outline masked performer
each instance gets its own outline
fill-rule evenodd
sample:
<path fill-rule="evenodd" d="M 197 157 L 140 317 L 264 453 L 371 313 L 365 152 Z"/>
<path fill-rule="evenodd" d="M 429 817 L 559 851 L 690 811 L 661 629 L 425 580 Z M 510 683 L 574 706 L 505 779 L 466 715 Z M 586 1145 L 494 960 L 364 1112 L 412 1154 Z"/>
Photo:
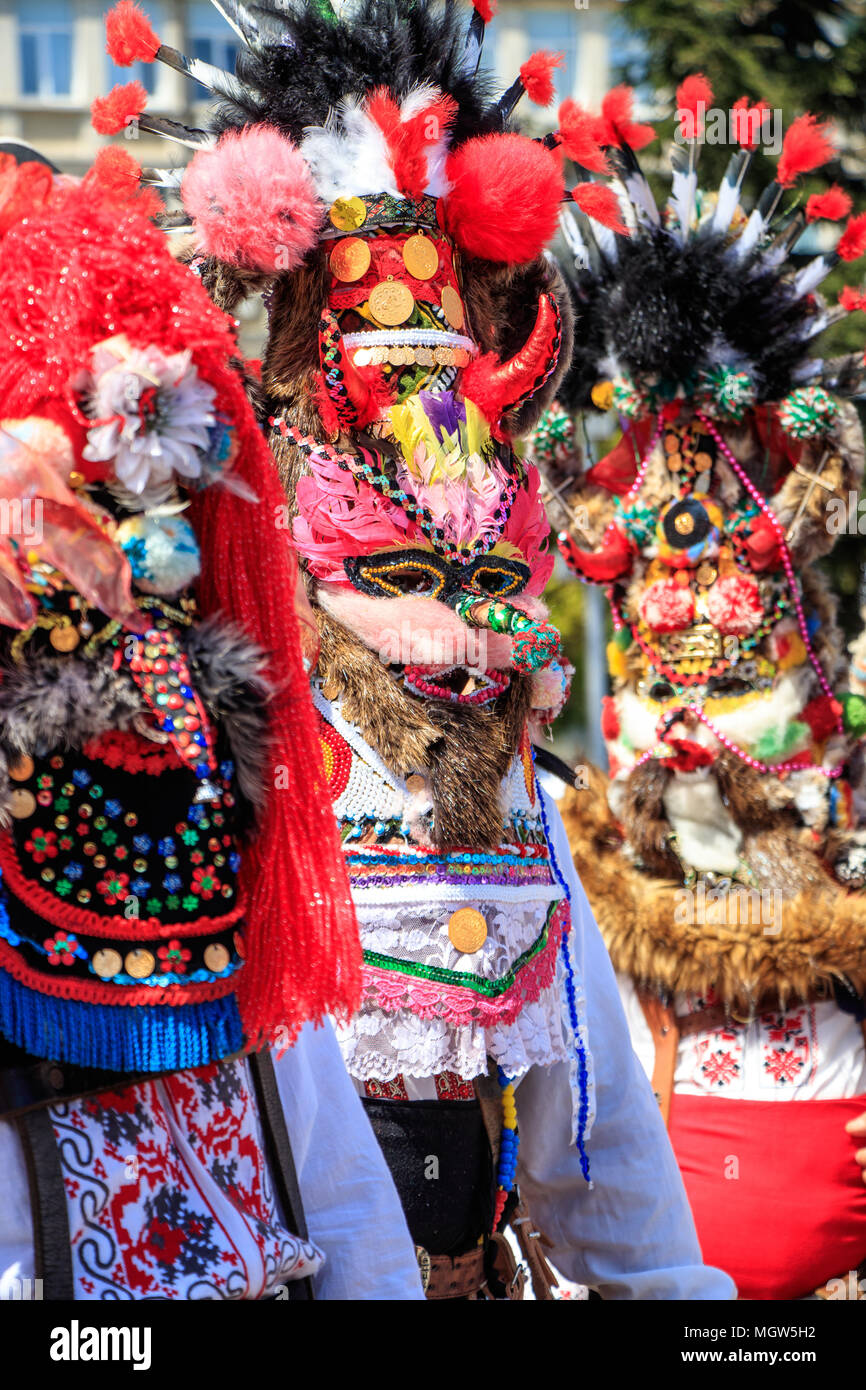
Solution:
<path fill-rule="evenodd" d="M 514 1296 L 519 1287 L 500 1232 L 514 1205 L 519 1141 L 521 1184 L 564 1272 L 615 1297 L 714 1297 L 729 1293 L 726 1279 L 701 1267 L 683 1197 L 650 1093 L 630 1053 L 607 961 L 570 864 L 562 829 L 535 780 L 530 735 L 562 702 L 565 675 L 540 596 L 551 567 L 535 472 L 518 458 L 510 440 L 532 424 L 558 373 L 565 325 L 555 269 L 541 256 L 564 194 L 557 135 L 536 143 L 510 130 L 510 115 L 522 92 L 548 103 L 554 55 L 534 55 L 504 97 L 493 101 L 479 72 L 483 15 L 404 0 L 366 0 L 338 15 L 329 7 L 220 5 L 243 41 L 235 76 L 190 61 L 161 43 L 139 11 L 125 0 L 109 15 L 109 49 L 116 61 L 162 59 L 208 85 L 220 99 L 206 131 L 192 131 L 147 115 L 135 83 L 117 89 L 94 108 L 98 129 L 117 132 L 130 120 L 196 147 L 180 191 L 200 251 L 194 263 L 213 294 L 230 310 L 249 290 L 264 287 L 270 322 L 259 394 L 288 497 L 285 519 L 304 563 L 321 639 L 315 695 L 319 734 L 365 949 L 361 1011 L 341 1035 L 343 1051 L 397 1181 L 430 1297 Z M 531 1264 L 543 1274 L 532 1226 L 521 1223 Z M 595 1109 L 593 1189 L 588 1186 L 588 1140 Z"/>
<path fill-rule="evenodd" d="M 741 141 L 717 193 L 698 189 L 696 170 L 703 111 L 713 106 L 709 83 L 698 74 L 677 92 L 683 142 L 675 152 L 672 197 L 658 210 L 634 153 L 654 132 L 633 122 L 627 88 L 609 93 L 600 118 L 581 118 L 587 137 L 600 140 L 618 188 L 624 234 L 599 238 L 579 212 L 564 228 L 573 258 L 577 330 L 572 375 L 562 393 L 570 408 L 618 411 L 623 437 L 611 453 L 581 473 L 563 411 L 545 420 L 534 451 L 551 484 L 563 555 L 582 579 L 606 585 L 614 626 L 608 656 L 614 692 L 601 711 L 611 777 L 569 797 L 566 816 L 573 850 L 616 966 L 635 1047 L 659 1095 L 694 1211 L 704 1257 L 732 1274 L 744 1299 L 800 1297 L 860 1264 L 866 1254 L 866 1199 L 857 1138 L 845 1126 L 863 1112 L 866 1095 L 864 1036 L 866 835 L 862 832 L 864 699 L 846 691 L 847 663 L 832 596 L 816 561 L 831 550 L 863 473 L 863 443 L 855 409 L 843 399 L 864 389 L 861 356 L 822 361 L 817 338 L 861 301 L 851 290 L 833 307 L 818 292 L 830 269 L 866 249 L 866 215 L 848 219 L 834 251 L 794 264 L 787 258 L 808 224 L 847 217 L 851 200 L 837 187 L 810 197 L 785 219 L 799 177 L 833 157 L 825 127 L 804 115 L 787 130 L 775 177 L 748 217 L 740 209 L 741 190 L 763 111 L 743 103 Z"/>
<path fill-rule="evenodd" d="M 0 647 L 0 1168 L 0 1287 L 5 1297 L 35 1296 L 87 1299 L 279 1298 L 325 1296 L 421 1297 L 414 1255 L 387 1168 L 345 1074 L 333 1032 L 301 1027 L 330 1010 L 348 1018 L 360 985 L 357 934 L 320 765 L 294 610 L 295 569 L 283 537 L 260 519 L 281 500 L 267 450 L 233 365 L 234 330 L 147 217 L 160 206 L 126 151 L 111 150 L 79 186 L 35 162 L 0 166 Z M 273 1065 L 263 1044 L 295 1041 L 298 1047 Z"/>

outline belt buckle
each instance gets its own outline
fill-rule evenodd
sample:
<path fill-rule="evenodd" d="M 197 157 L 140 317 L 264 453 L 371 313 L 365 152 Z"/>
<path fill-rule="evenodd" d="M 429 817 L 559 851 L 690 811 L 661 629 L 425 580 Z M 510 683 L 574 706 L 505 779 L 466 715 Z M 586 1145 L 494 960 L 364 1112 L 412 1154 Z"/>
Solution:
<path fill-rule="evenodd" d="M 415 1254 L 418 1265 L 421 1278 L 423 1292 L 426 1294 L 429 1286 L 432 1269 L 432 1264 L 430 1255 L 426 1248 L 420 1245 L 415 1245 Z"/>

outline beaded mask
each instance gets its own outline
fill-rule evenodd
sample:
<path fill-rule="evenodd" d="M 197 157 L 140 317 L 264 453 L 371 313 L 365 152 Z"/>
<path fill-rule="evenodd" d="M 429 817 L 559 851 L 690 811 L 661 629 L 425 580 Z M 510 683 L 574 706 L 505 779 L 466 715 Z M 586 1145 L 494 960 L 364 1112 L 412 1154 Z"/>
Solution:
<path fill-rule="evenodd" d="M 145 113 L 133 83 L 94 105 L 96 128 L 111 133 L 133 116 L 143 130 L 179 139 L 197 150 L 181 182 L 180 197 L 198 246 L 197 267 L 210 291 L 229 309 L 249 289 L 263 289 L 270 318 L 261 382 L 273 448 L 289 496 L 291 536 L 306 565 L 317 610 L 358 640 L 387 668 L 406 700 L 493 706 L 514 681 L 536 676 L 533 704 L 548 715 L 563 699 L 557 639 L 539 597 L 552 567 L 534 470 L 517 456 L 511 441 L 535 422 L 568 355 L 556 269 L 542 258 L 565 196 L 560 131 L 535 142 L 511 130 L 510 115 L 523 93 L 544 105 L 552 101 L 554 54 L 534 54 L 505 95 L 493 100 L 479 66 L 485 25 L 481 12 L 396 0 L 365 0 L 339 14 L 327 4 L 284 6 L 219 5 L 244 43 L 235 76 L 187 59 L 164 45 L 129 0 L 121 0 L 108 18 L 109 49 L 117 62 L 160 59 L 206 84 L 221 100 L 206 130 L 190 131 Z M 150 170 L 143 177 L 170 183 L 168 171 Z"/>
<path fill-rule="evenodd" d="M 36 1055 L 122 1072 L 173 1070 L 213 1061 L 351 998 L 357 975 L 355 924 L 348 905 L 335 909 L 328 885 L 343 874 L 320 771 L 293 612 L 295 575 L 286 546 L 259 531 L 252 499 L 273 507 L 281 499 L 267 452 L 232 362 L 233 328 L 147 220 L 154 195 L 117 187 L 123 164 L 104 157 L 79 186 L 5 157 L 0 172 L 3 244 L 0 391 L 0 1034 Z M 264 795 L 256 747 L 268 742 L 293 786 L 275 800 Z M 294 693 L 267 712 L 266 648 Z M 269 561 L 273 595 L 259 601 L 250 584 L 250 568 Z M 333 948 L 316 949 L 323 916 L 340 923 Z M 269 846 L 277 846 L 289 863 L 274 869 Z M 285 842 L 297 823 L 297 856 Z M 284 924 L 303 920 L 300 941 Z"/>
<path fill-rule="evenodd" d="M 785 138 L 776 179 L 747 219 L 738 201 L 759 124 L 748 124 L 717 195 L 698 189 L 696 167 L 711 88 L 700 75 L 683 83 L 677 95 L 682 140 L 674 155 L 673 193 L 666 209 L 657 208 L 633 151 L 655 134 L 625 121 L 623 89 L 605 99 L 600 127 L 606 158 L 623 179 L 623 235 L 598 242 L 579 218 L 564 224 L 577 319 L 575 355 L 561 398 L 573 409 L 617 411 L 623 435 L 615 449 L 583 473 L 562 412 L 545 420 L 534 453 L 549 479 L 563 556 L 581 578 L 606 585 L 615 630 L 607 653 L 614 690 L 602 713 L 616 805 L 639 859 L 657 872 L 708 871 L 749 877 L 760 856 L 748 853 L 750 826 L 730 810 L 729 779 L 765 779 L 763 793 L 816 830 L 851 824 L 850 761 L 861 725 L 843 694 L 841 640 L 832 599 L 813 562 L 833 547 L 850 489 L 859 489 L 864 454 L 856 413 L 826 387 L 855 393 L 863 383 L 862 364 L 854 357 L 825 363 L 814 355 L 816 336 L 852 305 L 830 310 L 813 291 L 836 262 L 864 248 L 863 218 L 852 218 L 835 251 L 795 271 L 785 260 L 809 221 L 845 215 L 851 201 L 839 192 L 811 197 L 804 210 L 780 228 L 775 220 L 784 190 L 833 155 L 825 130 L 812 116 L 801 118 Z"/>

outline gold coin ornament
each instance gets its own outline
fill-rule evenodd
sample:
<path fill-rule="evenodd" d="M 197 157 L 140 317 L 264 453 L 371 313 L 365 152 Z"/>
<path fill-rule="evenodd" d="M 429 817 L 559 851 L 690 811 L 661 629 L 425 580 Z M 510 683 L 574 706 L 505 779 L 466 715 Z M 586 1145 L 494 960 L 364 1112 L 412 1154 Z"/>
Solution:
<path fill-rule="evenodd" d="M 92 958 L 92 968 L 100 979 L 110 979 L 117 975 L 123 967 L 123 959 L 116 950 L 109 948 L 104 948 L 97 951 Z"/>
<path fill-rule="evenodd" d="M 213 973 L 221 973 L 228 965 L 230 961 L 230 953 L 224 945 L 217 943 L 213 943 L 206 948 L 203 955 L 205 967 Z"/>
<path fill-rule="evenodd" d="M 472 908 L 459 908 L 451 915 L 448 925 L 448 934 L 452 944 L 459 953 L 466 954 L 473 954 L 483 946 L 488 934 L 487 923 L 482 913 Z"/>
<path fill-rule="evenodd" d="M 370 312 L 379 323 L 386 326 L 395 326 L 404 322 L 409 318 L 415 308 L 415 300 L 409 288 L 402 282 L 389 279 L 378 283 L 371 292 L 368 301 Z"/>
<path fill-rule="evenodd" d="M 682 512 L 674 518 L 674 527 L 680 535 L 689 535 L 695 530 L 695 522 L 693 517 L 687 512 Z"/>
<path fill-rule="evenodd" d="M 68 652 L 73 650 L 79 645 L 80 637 L 77 628 L 71 624 L 67 626 L 54 626 L 51 630 L 49 636 L 49 642 L 55 649 L 61 652 Z"/>
<path fill-rule="evenodd" d="M 27 755 L 22 755 L 9 767 L 9 776 L 14 781 L 26 781 L 32 776 L 35 769 L 35 765 L 33 759 Z"/>
<path fill-rule="evenodd" d="M 715 567 L 705 561 L 698 568 L 696 574 L 697 582 L 702 585 L 708 586 L 714 583 L 717 577 L 717 571 Z"/>
<path fill-rule="evenodd" d="M 456 331 L 462 329 L 465 321 L 465 315 L 463 303 L 457 291 L 451 285 L 446 285 L 443 289 L 441 295 L 441 307 L 447 320 Z"/>
<path fill-rule="evenodd" d="M 407 270 L 415 279 L 427 280 L 434 276 L 439 266 L 439 256 L 437 247 L 430 237 L 420 234 L 415 234 L 408 239 L 403 248 L 403 260 Z"/>
<path fill-rule="evenodd" d="M 24 788 L 16 788 L 11 791 L 9 798 L 9 810 L 12 817 L 16 819 L 26 819 L 33 815 L 36 809 L 36 799 L 32 792 Z"/>
<path fill-rule="evenodd" d="M 365 223 L 367 215 L 366 206 L 361 198 L 354 196 L 346 198 L 337 198 L 329 210 L 329 219 L 334 227 L 342 231 L 355 231 Z"/>
<path fill-rule="evenodd" d="M 126 955 L 125 962 L 126 972 L 132 977 L 138 979 L 146 978 L 153 973 L 156 963 L 154 955 L 148 950 L 138 948 L 131 951 Z"/>
<path fill-rule="evenodd" d="M 363 238 L 349 237 L 339 241 L 331 253 L 329 260 L 331 270 L 335 277 L 342 282 L 349 283 L 359 280 L 366 274 L 371 262 L 371 252 L 368 244 Z"/>

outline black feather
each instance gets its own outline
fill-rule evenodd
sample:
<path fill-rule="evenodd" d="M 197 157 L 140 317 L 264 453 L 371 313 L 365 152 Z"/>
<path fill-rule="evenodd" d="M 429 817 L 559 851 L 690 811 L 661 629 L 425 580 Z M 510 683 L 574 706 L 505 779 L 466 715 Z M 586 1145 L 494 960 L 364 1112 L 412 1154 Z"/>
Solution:
<path fill-rule="evenodd" d="M 307 127 L 322 125 L 343 97 L 365 93 L 383 85 L 401 99 L 421 83 L 435 84 L 458 103 L 452 141 L 455 146 L 470 137 L 502 128 L 492 100 L 493 92 L 487 75 L 465 70 L 465 42 L 471 11 L 453 4 L 420 3 L 416 0 L 364 0 L 336 22 L 310 7 L 290 12 L 275 0 L 255 6 L 256 15 L 266 14 L 281 34 L 281 42 L 240 51 L 236 74 L 249 93 L 244 103 L 225 101 L 216 106 L 211 123 L 216 132 L 256 122 L 269 122 L 298 143 Z"/>

